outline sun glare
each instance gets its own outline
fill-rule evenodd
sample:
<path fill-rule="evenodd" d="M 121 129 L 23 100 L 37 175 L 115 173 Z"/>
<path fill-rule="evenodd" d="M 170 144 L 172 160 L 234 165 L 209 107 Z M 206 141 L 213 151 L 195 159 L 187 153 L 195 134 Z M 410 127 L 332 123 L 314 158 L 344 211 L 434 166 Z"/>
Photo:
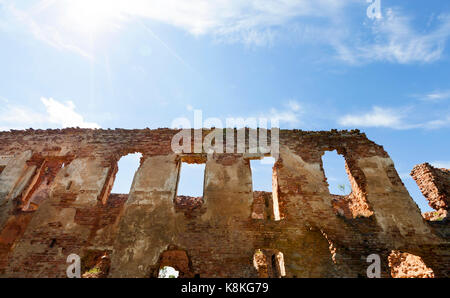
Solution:
<path fill-rule="evenodd" d="M 113 27 L 117 26 L 117 22 L 113 22 L 122 17 L 123 2 L 103 0 L 77 0 L 75 1 L 68 1 L 66 6 L 67 16 L 67 22 L 76 27 L 71 29 L 78 31 L 95 34 L 112 28 Z"/>

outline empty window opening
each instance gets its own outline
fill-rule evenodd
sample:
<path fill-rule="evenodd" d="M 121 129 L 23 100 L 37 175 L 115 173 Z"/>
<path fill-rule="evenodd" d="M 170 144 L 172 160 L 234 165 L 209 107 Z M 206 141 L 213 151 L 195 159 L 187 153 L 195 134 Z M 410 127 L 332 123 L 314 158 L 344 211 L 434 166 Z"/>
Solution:
<path fill-rule="evenodd" d="M 253 195 L 252 215 L 250 216 L 254 219 L 267 219 L 278 220 L 280 219 L 278 202 L 276 178 L 274 174 L 274 167 L 275 159 L 272 157 L 265 157 L 259 160 L 250 160 L 251 171 L 252 175 Z"/>
<path fill-rule="evenodd" d="M 194 273 L 192 269 L 192 265 L 186 251 L 177 247 L 173 245 L 169 245 L 166 251 L 162 252 L 156 265 L 152 267 L 151 273 L 150 277 L 167 278 L 194 278 Z"/>
<path fill-rule="evenodd" d="M 119 159 L 118 166 L 118 171 L 115 176 L 111 193 L 122 194 L 128 194 L 130 191 L 135 174 L 139 167 L 142 154 L 140 153 L 132 153 L 134 154 L 129 154 Z"/>
<path fill-rule="evenodd" d="M 84 253 L 83 259 L 82 257 L 81 262 L 81 266 L 82 278 L 106 278 L 109 273 L 111 262 L 110 255 L 110 251 L 93 250 L 89 250 Z"/>
<path fill-rule="evenodd" d="M 350 219 L 358 217 L 370 217 L 373 213 L 368 204 L 364 193 L 356 180 L 352 175 L 344 157 L 335 151 L 326 151 L 322 158 L 322 164 L 326 181 L 328 184 L 329 191 L 332 197 L 332 202 L 333 208 L 336 214 Z"/>
<path fill-rule="evenodd" d="M 183 196 L 194 197 L 202 197 L 203 195 L 204 180 L 205 170 L 205 164 L 194 164 L 182 162 L 180 166 L 180 172 L 178 186 L 177 191 L 177 195 Z"/>
<path fill-rule="evenodd" d="M 344 157 L 340 155 L 335 151 L 326 151 L 322 159 L 323 163 L 323 167 L 328 184 L 330 193 L 336 195 L 345 196 L 351 194 L 351 188 L 345 168 L 346 168 L 345 161 Z"/>
<path fill-rule="evenodd" d="M 193 218 L 201 214 L 205 211 L 202 207 L 203 203 L 203 194 L 205 170 L 205 163 L 198 163 L 200 160 L 191 159 L 190 162 L 186 162 L 182 161 L 180 165 L 177 189 L 177 194 L 174 200 L 175 212 L 183 212 L 187 218 Z"/>
<path fill-rule="evenodd" d="M 179 274 L 179 270 L 178 272 L 175 268 L 169 266 L 165 266 L 160 269 L 158 274 L 158 278 L 178 278 Z"/>
<path fill-rule="evenodd" d="M 284 259 L 284 257 L 283 253 L 279 252 L 278 252 L 273 256 L 275 256 L 275 260 L 277 264 L 276 269 L 278 270 L 277 272 L 277 276 L 280 277 L 285 277 L 286 275 Z"/>
<path fill-rule="evenodd" d="M 286 276 L 284 261 L 284 257 L 282 253 L 274 249 L 257 249 L 254 254 L 253 258 L 253 262 L 254 266 L 258 272 L 258 276 L 261 278 L 280 278 Z"/>
<path fill-rule="evenodd" d="M 252 173 L 252 178 L 253 190 L 269 192 L 272 192 L 272 185 L 273 167 L 276 160 L 272 157 L 265 157 L 259 160 L 250 160 L 251 169 Z"/>
<path fill-rule="evenodd" d="M 397 250 L 393 250 L 388 258 L 389 264 L 390 269 L 391 267 L 391 276 L 394 278 L 434 278 L 434 273 L 432 269 L 426 266 L 424 262 L 421 257 L 405 252 L 401 252 Z"/>

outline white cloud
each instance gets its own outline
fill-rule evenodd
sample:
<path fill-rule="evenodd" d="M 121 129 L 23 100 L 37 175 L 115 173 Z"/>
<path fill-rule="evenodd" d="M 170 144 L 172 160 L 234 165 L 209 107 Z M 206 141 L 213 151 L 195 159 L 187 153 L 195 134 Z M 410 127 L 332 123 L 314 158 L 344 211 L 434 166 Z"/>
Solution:
<path fill-rule="evenodd" d="M 0 121 L 3 125 L 8 124 L 12 125 L 12 128 L 20 127 L 21 128 L 26 128 L 26 125 L 33 125 L 45 122 L 46 120 L 45 115 L 38 113 L 23 107 L 10 105 L 6 105 L 2 110 L 0 114 Z"/>
<path fill-rule="evenodd" d="M 270 119 L 274 122 L 275 121 L 279 123 L 285 123 L 293 125 L 298 124 L 300 120 L 299 119 L 298 114 L 293 111 L 289 110 L 278 110 L 274 108 L 271 108 L 269 113 L 266 114 L 266 117 Z"/>
<path fill-rule="evenodd" d="M 443 168 L 450 169 L 450 161 L 435 161 L 430 163 L 432 164 L 431 165 L 437 168 Z"/>
<path fill-rule="evenodd" d="M 73 102 L 69 101 L 65 103 L 60 102 L 51 98 L 46 98 L 42 97 L 41 101 L 45 108 L 46 112 L 44 113 L 40 113 L 25 107 L 12 105 L 8 104 L 0 109 L 0 130 L 36 128 L 59 128 L 70 127 L 93 128 L 101 128 L 97 123 L 85 121 L 82 115 L 78 114 L 75 110 L 75 106 Z"/>
<path fill-rule="evenodd" d="M 98 124 L 91 122 L 86 122 L 83 117 L 75 111 L 75 104 L 71 101 L 67 101 L 66 104 L 57 101 L 51 98 L 46 98 L 42 97 L 41 100 L 45 106 L 47 111 L 48 117 L 48 121 L 62 126 L 63 127 L 72 127 L 95 128 L 101 128 Z"/>
<path fill-rule="evenodd" d="M 300 124 L 301 122 L 300 116 L 304 113 L 304 109 L 302 107 L 296 100 L 291 100 L 287 103 L 282 105 L 285 107 L 282 109 L 271 108 L 268 112 L 261 113 L 260 116 L 262 118 L 266 118 L 271 120 L 271 122 L 276 122 L 294 126 Z"/>
<path fill-rule="evenodd" d="M 387 127 L 398 128 L 403 126 L 403 115 L 397 111 L 392 109 L 379 107 L 373 107 L 372 111 L 366 113 L 361 115 L 351 115 L 349 114 L 342 117 L 338 120 L 339 124 L 346 126 L 369 127 Z"/>

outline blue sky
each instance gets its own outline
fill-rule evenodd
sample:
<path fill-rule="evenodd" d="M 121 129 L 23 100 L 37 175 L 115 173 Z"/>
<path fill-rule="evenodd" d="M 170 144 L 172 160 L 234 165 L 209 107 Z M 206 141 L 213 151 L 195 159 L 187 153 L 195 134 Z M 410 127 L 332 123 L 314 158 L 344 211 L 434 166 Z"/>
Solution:
<path fill-rule="evenodd" d="M 414 165 L 426 161 L 449 169 L 450 89 L 449 45 L 450 33 L 450 1 L 419 1 L 381 0 L 381 18 L 369 18 L 366 12 L 370 4 L 365 0 L 206 1 L 202 0 L 182 1 L 171 0 L 145 1 L 136 0 L 20 1 L 0 1 L 0 129 L 81 127 L 122 128 L 169 127 L 176 117 L 194 118 L 192 109 L 202 109 L 204 117 L 274 117 L 280 119 L 280 127 L 319 130 L 360 128 L 372 140 L 384 146 L 413 197 L 423 210 L 430 210 L 414 182 L 408 175 Z M 258 164 L 254 165 L 255 187 L 264 188 L 266 178 L 255 173 L 270 171 L 270 165 Z M 329 181 L 339 181 L 341 169 L 338 160 L 331 159 L 336 169 L 329 172 Z M 132 174 L 131 162 L 120 167 Z"/>

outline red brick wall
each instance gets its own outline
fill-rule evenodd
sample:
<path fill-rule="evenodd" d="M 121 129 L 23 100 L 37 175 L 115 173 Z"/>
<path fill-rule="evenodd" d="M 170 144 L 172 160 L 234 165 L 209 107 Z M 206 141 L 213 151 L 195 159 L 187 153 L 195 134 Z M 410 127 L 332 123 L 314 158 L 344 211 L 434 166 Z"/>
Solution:
<path fill-rule="evenodd" d="M 209 210 L 200 198 L 176 197 L 174 203 L 175 215 L 171 220 L 178 232 L 175 237 L 160 240 L 167 241 L 166 249 L 173 245 L 188 255 L 190 274 L 199 274 L 203 277 L 216 276 L 257 277 L 258 273 L 252 264 L 255 250 L 276 250 L 284 253 L 287 276 L 350 277 L 365 276 L 367 254 L 378 253 L 382 258 L 382 276 L 390 276 L 388 257 L 392 250 L 397 249 L 419 255 L 438 277 L 449 277 L 449 239 L 447 229 L 425 222 L 419 223 L 403 222 L 403 217 L 396 217 L 399 226 L 387 226 L 385 221 L 406 211 L 392 203 L 411 200 L 407 192 L 387 191 L 384 197 L 377 197 L 378 208 L 371 206 L 370 187 L 361 160 L 374 171 L 379 171 L 387 185 L 374 185 L 381 188 L 403 190 L 404 186 L 392 164 L 383 169 L 369 163 L 372 157 L 387 161 L 389 157 L 382 147 L 374 143 L 357 130 L 312 132 L 296 130 L 280 130 L 280 148 L 297 158 L 320 173 L 323 153 L 328 150 L 336 150 L 345 157 L 355 196 L 348 206 L 361 206 L 365 204 L 373 214 L 355 218 L 349 208 L 345 217 L 334 212 L 331 195 L 317 191 L 327 184 L 325 178 L 317 182 L 317 189 L 307 184 L 310 177 L 289 168 L 287 153 L 274 164 L 278 184 L 281 221 L 272 219 L 271 193 L 254 192 L 254 200 L 248 211 L 248 218 L 235 218 L 225 223 L 202 218 Z M 75 200 L 80 194 L 70 188 L 53 194 L 53 199 L 27 215 L 14 214 L 9 222 L 0 228 L 0 276 L 65 276 L 66 258 L 70 253 L 87 254 L 91 251 L 109 252 L 113 255 L 118 223 L 122 221 L 127 195 L 108 195 L 110 188 L 107 179 L 96 204 L 79 203 Z M 133 152 L 143 152 L 143 158 L 171 154 L 171 138 L 179 131 L 169 129 L 113 130 L 65 129 L 61 130 L 36 130 L 0 132 L 0 155 L 15 155 L 26 150 L 31 150 L 42 158 L 62 158 L 68 161 L 88 157 L 95 159 L 109 172 L 108 177 L 114 176 L 114 167 L 121 156 Z M 448 175 L 426 167 L 431 178 L 419 178 L 427 189 L 428 179 L 433 180 L 433 206 L 448 208 Z M 217 164 L 226 168 L 243 158 L 242 154 L 223 154 L 216 157 Z M 62 219 L 51 221 L 52 215 L 46 212 L 74 214 L 74 222 L 64 223 Z M 207 155 L 190 153 L 179 157 L 203 162 Z M 154 214 L 152 220 L 165 221 Z M 38 253 L 32 247 L 42 247 Z M 158 266 L 157 262 L 143 266 Z M 220 204 L 220 197 L 216 197 L 216 203 Z M 380 214 L 389 214 L 384 219 Z"/>

